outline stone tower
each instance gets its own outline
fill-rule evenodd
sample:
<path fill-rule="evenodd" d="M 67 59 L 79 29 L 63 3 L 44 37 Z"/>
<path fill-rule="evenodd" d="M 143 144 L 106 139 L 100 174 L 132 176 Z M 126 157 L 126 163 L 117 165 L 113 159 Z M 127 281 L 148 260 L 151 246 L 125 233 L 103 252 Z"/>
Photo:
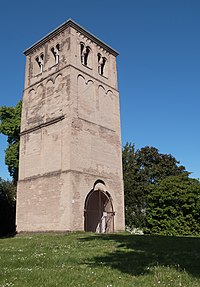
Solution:
<path fill-rule="evenodd" d="M 20 142 L 20 157 L 19 178 L 17 196 L 17 231 L 72 231 L 81 230 L 99 232 L 110 232 L 124 230 L 124 201 L 122 171 L 119 99 L 117 80 L 116 60 L 117 52 L 71 20 L 70 19 L 25 51 L 26 59 L 25 84 L 24 88 Z"/>

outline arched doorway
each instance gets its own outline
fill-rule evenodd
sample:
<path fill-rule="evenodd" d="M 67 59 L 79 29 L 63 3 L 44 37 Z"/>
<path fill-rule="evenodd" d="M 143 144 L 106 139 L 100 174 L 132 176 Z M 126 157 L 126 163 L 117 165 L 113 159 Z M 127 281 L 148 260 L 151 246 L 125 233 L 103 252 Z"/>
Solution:
<path fill-rule="evenodd" d="M 85 201 L 85 222 L 84 227 L 85 231 L 88 231 L 100 233 L 105 233 L 114 232 L 114 214 L 111 196 L 110 195 L 107 191 L 105 191 L 98 189 L 93 189 L 88 195 Z"/>

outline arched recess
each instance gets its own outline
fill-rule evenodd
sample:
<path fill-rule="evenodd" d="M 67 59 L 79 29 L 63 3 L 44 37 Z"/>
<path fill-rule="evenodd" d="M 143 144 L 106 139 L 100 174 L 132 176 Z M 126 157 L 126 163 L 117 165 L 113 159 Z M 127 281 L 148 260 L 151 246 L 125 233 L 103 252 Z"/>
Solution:
<path fill-rule="evenodd" d="M 49 120 L 62 116 L 62 111 L 63 107 L 62 102 L 62 95 L 64 90 L 64 86 L 65 84 L 63 80 L 63 78 L 61 74 L 58 74 L 53 82 L 53 79 L 48 80 L 46 84 L 46 119 Z"/>
<path fill-rule="evenodd" d="M 81 75 L 79 75 L 78 78 L 78 114 L 80 118 L 93 122 L 95 122 L 96 101 L 95 92 L 95 86 L 93 81 L 91 80 L 86 81 L 84 77 Z"/>
<path fill-rule="evenodd" d="M 99 179 L 94 185 L 94 187 L 88 194 L 85 201 L 84 216 L 85 214 L 84 230 L 87 231 L 101 233 L 107 233 L 114 232 L 114 213 L 111 195 L 105 190 L 105 186 L 103 182 Z"/>
<path fill-rule="evenodd" d="M 36 90 L 32 89 L 29 93 L 28 106 L 27 120 L 29 124 L 30 123 L 34 125 L 37 125 L 41 123 L 44 117 L 44 87 L 41 83 L 40 85 L 38 85 Z"/>
<path fill-rule="evenodd" d="M 113 95 L 112 91 L 108 90 L 107 92 L 105 89 L 102 85 L 99 85 L 98 90 L 99 102 L 100 116 L 99 120 L 101 125 L 105 127 L 110 129 L 114 129 L 114 104 Z"/>

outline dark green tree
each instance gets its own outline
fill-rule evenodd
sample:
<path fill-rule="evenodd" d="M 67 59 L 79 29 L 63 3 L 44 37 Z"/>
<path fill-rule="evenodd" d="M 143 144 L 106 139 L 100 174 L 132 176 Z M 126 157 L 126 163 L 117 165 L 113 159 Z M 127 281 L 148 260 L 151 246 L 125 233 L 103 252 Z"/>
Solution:
<path fill-rule="evenodd" d="M 149 232 L 154 234 L 173 235 L 200 235 L 200 183 L 198 180 L 189 178 L 183 174 L 178 176 L 171 176 L 161 180 L 158 184 L 153 187 L 151 192 L 148 196 L 147 223 L 148 228 Z"/>
<path fill-rule="evenodd" d="M 136 150 L 133 144 L 128 144 L 128 143 L 124 146 L 122 155 L 123 167 L 124 180 L 125 202 L 126 225 L 130 227 L 138 227 L 142 228 L 146 227 L 146 210 L 148 206 L 148 196 L 151 192 L 153 186 L 157 184 L 161 180 L 169 176 L 173 176 L 181 174 L 185 174 L 186 178 L 188 176 L 188 172 L 186 171 L 184 166 L 179 166 L 179 162 L 170 154 L 161 154 L 155 147 L 151 147 L 147 146 L 143 148 Z"/>
<path fill-rule="evenodd" d="M 145 207 L 145 201 L 146 195 L 145 193 L 147 189 L 147 182 L 141 178 L 139 171 L 140 168 L 137 161 L 137 152 L 135 149 L 134 145 L 127 143 L 123 149 L 122 155 L 123 171 L 124 183 L 125 205 L 125 213 L 126 225 L 130 227 L 145 227 L 145 217 L 142 211 Z"/>
<path fill-rule="evenodd" d="M 1 133 L 7 136 L 8 147 L 7 148 L 5 152 L 5 163 L 8 167 L 8 170 L 13 179 L 14 184 L 16 185 L 18 178 L 19 155 L 19 138 L 21 119 L 21 115 L 22 101 L 21 101 L 15 106 L 17 107 L 10 107 L 2 106 L 0 109 L 0 133 Z"/>
<path fill-rule="evenodd" d="M 11 181 L 7 181 L 0 178 L 0 236 L 4 236 L 9 234 L 13 234 L 15 231 L 15 219 L 16 199 L 16 187 Z"/>

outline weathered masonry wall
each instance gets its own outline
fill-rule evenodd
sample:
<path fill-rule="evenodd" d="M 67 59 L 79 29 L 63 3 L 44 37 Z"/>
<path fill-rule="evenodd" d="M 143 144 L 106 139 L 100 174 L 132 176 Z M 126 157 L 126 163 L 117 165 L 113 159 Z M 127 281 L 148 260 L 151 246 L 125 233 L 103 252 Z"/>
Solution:
<path fill-rule="evenodd" d="M 20 162 L 17 198 L 17 231 L 84 230 L 85 216 L 85 204 L 88 194 L 95 189 L 95 183 L 101 181 L 104 185 L 102 192 L 107 192 L 111 196 L 113 209 L 114 223 L 114 230 L 124 230 L 124 204 L 121 153 L 121 142 L 119 100 L 119 96 L 117 88 L 116 52 L 70 20 L 38 42 L 26 51 L 26 61 L 25 84 L 23 100 L 20 147 Z"/>

